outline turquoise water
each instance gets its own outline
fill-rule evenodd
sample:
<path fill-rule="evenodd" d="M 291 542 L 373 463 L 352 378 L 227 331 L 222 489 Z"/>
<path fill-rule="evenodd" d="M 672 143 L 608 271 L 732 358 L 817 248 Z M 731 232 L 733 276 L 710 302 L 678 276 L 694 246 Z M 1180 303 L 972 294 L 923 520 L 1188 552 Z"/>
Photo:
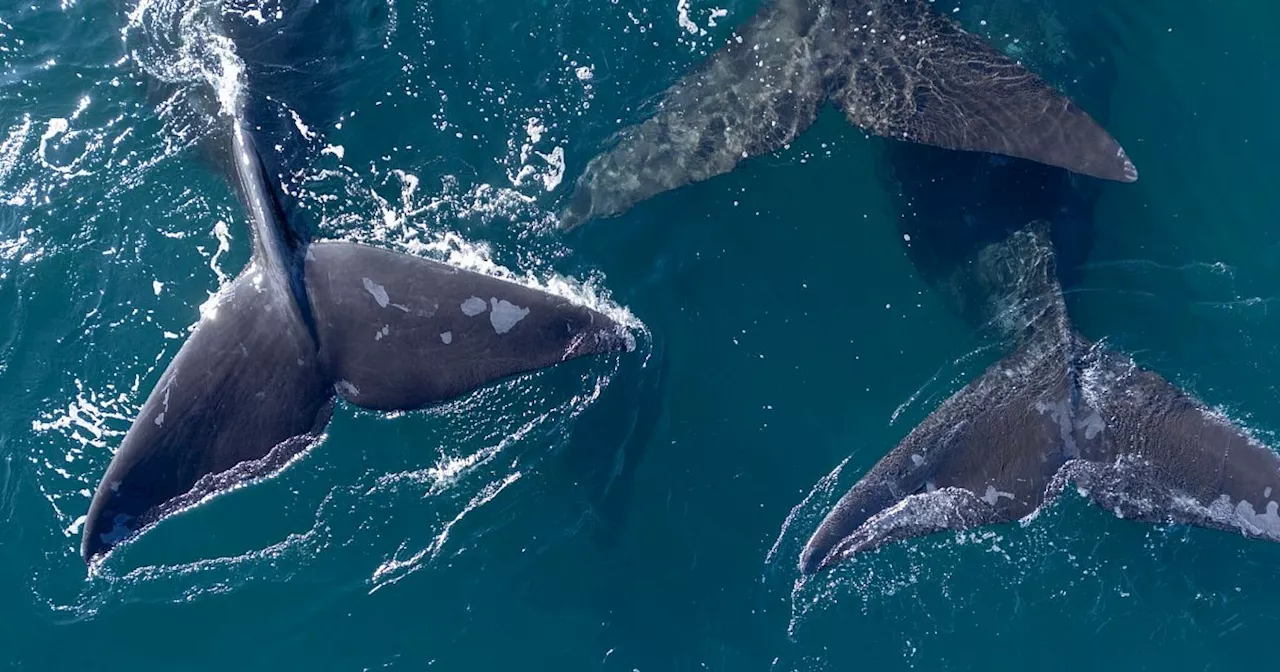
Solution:
<path fill-rule="evenodd" d="M 914 273 L 881 183 L 878 146 L 829 110 L 793 147 L 564 236 L 550 226 L 579 171 L 617 128 L 647 116 L 654 97 L 754 12 L 756 1 L 687 2 L 688 34 L 677 1 L 350 3 L 357 38 L 343 56 L 347 83 L 299 113 L 315 137 L 301 200 L 325 236 L 356 238 L 541 280 L 572 279 L 644 324 L 635 353 L 575 363 L 498 384 L 442 408 L 393 418 L 340 407 L 324 443 L 277 478 L 238 490 L 161 524 L 88 576 L 77 551 L 80 520 L 112 451 L 210 293 L 248 259 L 248 237 L 235 196 L 193 145 L 208 121 L 150 81 L 138 63 L 194 86 L 200 79 L 145 11 L 133 24 L 115 3 L 72 1 L 0 7 L 0 302 L 9 318 L 0 325 L 0 519 L 0 651 L 11 669 L 556 669 L 650 670 L 1039 669 L 1236 670 L 1272 658 L 1280 547 L 1219 532 L 1137 525 L 1069 496 L 1031 522 L 913 540 L 863 557 L 798 588 L 795 557 L 833 500 L 938 404 L 997 356 Z M 1263 3 L 985 1 L 965 4 L 960 18 L 1072 89 L 1078 75 L 1056 57 L 1087 38 L 1117 65 L 1107 125 L 1140 167 L 1139 183 L 1107 186 L 1096 214 L 1097 238 L 1068 304 L 1081 331 L 1127 352 L 1276 444 L 1280 255 L 1272 161 L 1280 148 L 1269 32 L 1280 6 Z"/>

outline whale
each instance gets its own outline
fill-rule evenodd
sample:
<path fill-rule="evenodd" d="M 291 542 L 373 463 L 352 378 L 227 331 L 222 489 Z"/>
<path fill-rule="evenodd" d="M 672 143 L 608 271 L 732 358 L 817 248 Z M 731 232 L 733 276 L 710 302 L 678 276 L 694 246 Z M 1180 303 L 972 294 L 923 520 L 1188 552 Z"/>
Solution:
<path fill-rule="evenodd" d="M 1070 320 L 1062 288 L 1078 282 L 1093 239 L 1095 204 L 1107 185 L 1102 181 L 1036 162 L 896 143 L 883 147 L 882 175 L 896 209 L 901 237 L 919 274 L 968 325 L 1003 346 L 1002 358 L 941 403 L 829 508 L 799 554 L 798 570 L 807 577 L 889 544 L 945 532 L 1030 519 L 1072 487 L 1093 503 L 1125 519 L 1153 524 L 1180 524 L 1222 530 L 1261 540 L 1280 541 L 1280 455 L 1230 419 L 1103 342 L 1083 335 Z M 1077 35 L 1072 47 L 1081 54 L 1066 62 L 1101 116 L 1108 109 L 1115 69 L 1105 56 L 1086 57 L 1088 41 Z"/>
<path fill-rule="evenodd" d="M 734 32 L 725 45 L 664 91 L 652 117 L 616 132 L 610 148 L 589 159 L 560 215 L 559 226 L 568 231 L 596 218 L 616 217 L 647 198 L 729 172 L 745 159 L 783 149 L 805 131 L 829 102 L 841 110 L 849 122 L 871 135 L 956 150 L 989 153 L 1029 160 L 1108 180 L 1134 183 L 1139 174 L 1121 145 L 1084 110 L 1039 76 L 934 9 L 928 0 L 771 0 Z"/>
<path fill-rule="evenodd" d="M 87 511 L 80 552 L 90 565 L 165 518 L 238 485 L 276 474 L 321 439 L 338 400 L 374 411 L 412 411 L 458 397 L 492 382 L 582 357 L 634 349 L 634 338 L 624 326 L 599 311 L 524 285 L 396 251 L 336 240 L 313 240 L 301 209 L 282 187 L 285 171 L 298 169 L 307 154 L 285 130 L 295 125 L 280 98 L 318 80 L 302 76 L 310 66 L 329 73 L 323 60 L 302 58 L 307 44 L 315 41 L 316 0 L 296 0 L 288 4 L 286 22 L 262 26 L 225 13 L 210 21 L 209 39 L 232 38 L 244 63 L 232 102 L 196 97 L 216 118 L 217 130 L 206 145 L 240 200 L 252 238 L 252 253 L 245 267 L 210 300 L 185 342 L 164 368 L 105 470 Z M 296 16 L 308 31 L 286 23 Z"/>

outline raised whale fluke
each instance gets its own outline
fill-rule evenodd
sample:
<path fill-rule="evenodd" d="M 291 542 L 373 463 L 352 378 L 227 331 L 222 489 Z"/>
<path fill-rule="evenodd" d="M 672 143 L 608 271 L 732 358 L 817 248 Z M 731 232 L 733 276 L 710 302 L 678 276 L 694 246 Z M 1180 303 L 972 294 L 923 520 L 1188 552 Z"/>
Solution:
<path fill-rule="evenodd" d="M 781 149 L 809 127 L 827 100 L 837 104 L 852 123 L 872 134 L 959 150 L 982 151 L 1024 158 L 1099 178 L 1135 182 L 1138 173 L 1119 144 L 1090 116 L 1038 76 L 928 7 L 926 0 L 774 0 L 751 19 L 724 46 L 665 92 L 656 115 L 620 132 L 616 146 L 590 160 L 561 216 L 561 227 L 573 228 L 593 218 L 618 215 L 648 197 L 730 171 L 743 159 Z"/>
<path fill-rule="evenodd" d="M 234 485 L 275 472 L 318 439 L 330 417 L 335 391 L 352 404 L 374 410 L 413 410 L 454 398 L 493 381 L 587 355 L 630 348 L 630 336 L 609 317 L 545 292 L 415 256 L 346 242 L 322 241 L 307 247 L 305 279 L 319 344 L 313 341 L 287 287 L 256 260 L 222 291 L 158 381 L 104 475 L 87 516 L 81 554 L 88 560 L 164 517 Z"/>
<path fill-rule="evenodd" d="M 1180 523 L 1238 532 L 1247 536 L 1280 541 L 1280 455 L 1153 372 L 1141 369 L 1129 358 L 1083 338 L 1068 322 L 1046 223 L 1036 223 L 1001 242 L 984 247 L 975 262 L 977 282 L 1014 289 L 1013 294 L 985 293 L 1000 300 L 997 316 L 1018 344 L 1012 353 L 944 402 L 841 498 L 807 542 L 799 561 L 800 571 L 809 574 L 887 543 L 943 531 L 1018 520 L 1056 498 L 1069 483 L 1081 488 L 1091 500 L 1123 517 L 1154 523 Z"/>
<path fill-rule="evenodd" d="M 261 108 L 241 104 L 230 123 L 230 177 L 253 225 L 253 253 L 247 267 L 211 301 L 189 338 L 163 372 L 109 464 L 89 507 L 80 549 L 87 562 L 171 514 L 245 481 L 275 473 L 322 435 L 337 395 L 358 406 L 376 410 L 412 410 L 454 398 L 494 381 L 583 356 L 633 348 L 632 335 L 608 316 L 551 294 L 505 280 L 402 253 L 338 241 L 310 242 L 305 228 L 291 219 L 297 212 L 268 175 L 244 110 Z"/>

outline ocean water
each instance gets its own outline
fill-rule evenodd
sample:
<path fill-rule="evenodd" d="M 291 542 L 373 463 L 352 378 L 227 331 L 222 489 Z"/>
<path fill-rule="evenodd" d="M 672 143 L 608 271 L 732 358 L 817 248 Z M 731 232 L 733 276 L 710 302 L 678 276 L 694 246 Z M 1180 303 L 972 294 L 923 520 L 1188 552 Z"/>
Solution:
<path fill-rule="evenodd" d="M 924 283 L 909 260 L 881 179 L 880 147 L 830 109 L 791 147 L 565 235 L 551 225 L 580 171 L 617 129 L 650 115 L 656 96 L 757 10 L 756 0 L 345 2 L 347 34 L 315 33 L 342 49 L 299 99 L 297 124 L 308 143 L 299 199 L 322 235 L 373 242 L 551 286 L 633 318 L 638 349 L 506 380 L 439 408 L 391 417 L 340 406 L 322 444 L 278 477 L 231 492 L 157 526 L 89 574 L 77 551 L 91 492 L 144 398 L 199 316 L 199 306 L 249 258 L 248 232 L 235 196 L 198 149 L 214 122 L 189 100 L 217 81 L 218 55 L 191 48 L 200 2 L 7 2 L 0 6 L 0 508 L 0 659 L 9 669 L 632 670 L 1237 670 L 1271 661 L 1280 613 L 1280 546 L 1211 530 L 1136 524 L 1069 495 L 1024 526 L 1018 523 L 897 543 L 800 584 L 795 558 L 833 501 L 939 403 L 998 356 Z M 1089 52 L 1115 66 L 1106 124 L 1140 168 L 1139 183 L 1106 185 L 1095 214 L 1096 237 L 1067 303 L 1080 330 L 1125 352 L 1278 445 L 1280 201 L 1271 158 L 1280 152 L 1271 33 L 1280 5 L 1258 1 L 981 0 L 963 3 L 956 16 L 1066 89 L 1087 88 Z M 276 1 L 230 3 L 270 21 Z"/>

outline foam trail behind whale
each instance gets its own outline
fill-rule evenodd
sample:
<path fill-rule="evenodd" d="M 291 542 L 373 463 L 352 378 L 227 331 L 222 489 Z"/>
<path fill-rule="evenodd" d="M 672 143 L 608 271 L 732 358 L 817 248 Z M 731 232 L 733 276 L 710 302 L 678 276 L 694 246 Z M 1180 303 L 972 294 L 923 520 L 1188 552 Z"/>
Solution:
<path fill-rule="evenodd" d="M 730 171 L 744 159 L 781 149 L 809 127 L 827 101 L 836 104 L 853 124 L 875 135 L 959 150 L 988 152 L 1027 159 L 1108 180 L 1134 182 L 1138 173 L 1120 145 L 1093 118 L 1041 78 L 929 7 L 927 0 L 773 0 L 752 17 L 727 44 L 665 92 L 656 115 L 621 132 L 615 146 L 592 159 L 578 180 L 560 225 L 571 229 L 593 218 L 619 215 L 646 198 Z"/>

